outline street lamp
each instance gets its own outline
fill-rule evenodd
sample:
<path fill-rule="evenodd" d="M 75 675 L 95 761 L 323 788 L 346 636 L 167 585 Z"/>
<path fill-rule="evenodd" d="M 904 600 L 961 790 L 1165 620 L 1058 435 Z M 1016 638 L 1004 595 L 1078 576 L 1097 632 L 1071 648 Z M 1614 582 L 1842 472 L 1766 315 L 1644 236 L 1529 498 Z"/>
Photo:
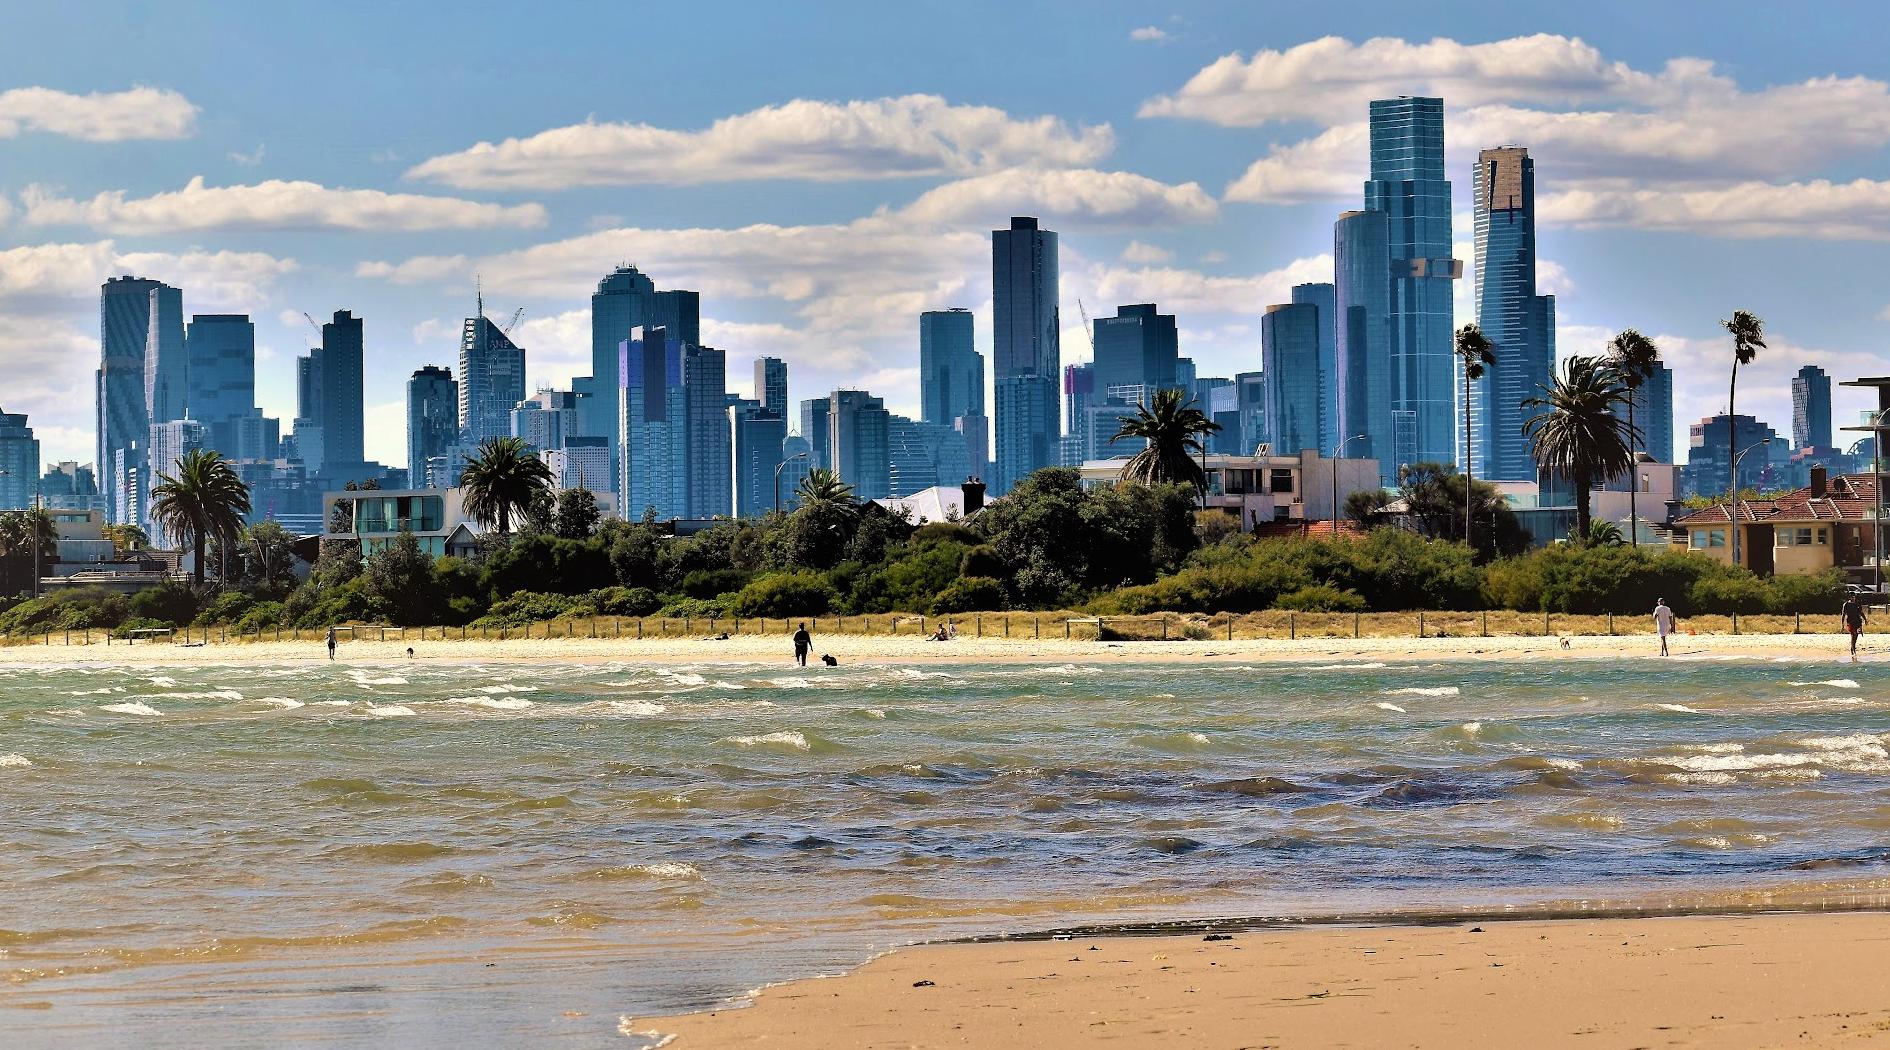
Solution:
<path fill-rule="evenodd" d="M 808 458 L 808 453 L 799 453 L 794 456 L 784 460 L 774 468 L 774 480 L 773 484 L 774 498 L 774 512 L 779 515 L 780 509 L 780 480 L 782 470 L 790 463 Z"/>
<path fill-rule="evenodd" d="M 1344 439 L 1338 443 L 1334 450 L 1331 468 L 1332 483 L 1331 488 L 1332 509 L 1331 513 L 1332 533 L 1336 538 L 1337 532 L 1337 524 L 1341 510 L 1338 492 L 1338 474 L 1337 465 L 1345 449 L 1351 442 L 1368 437 L 1368 434 L 1360 433 Z"/>
<path fill-rule="evenodd" d="M 1735 567 L 1740 565 L 1739 546 L 1740 525 L 1739 520 L 1739 487 L 1735 484 L 1729 514 L 1730 522 L 1732 563 Z M 1767 437 L 1739 451 L 1734 458 L 1732 465 L 1733 476 L 1736 482 L 1738 464 L 1748 453 L 1762 446 L 1769 445 L 1773 439 Z"/>
<path fill-rule="evenodd" d="M 41 593 L 40 576 L 41 550 L 39 520 L 35 512 L 40 510 L 41 497 L 40 478 L 35 474 L 33 496 L 29 512 L 29 528 L 32 534 L 33 550 L 33 595 L 36 599 Z M 0 469 L 0 476 L 17 477 L 15 473 L 9 470 Z"/>

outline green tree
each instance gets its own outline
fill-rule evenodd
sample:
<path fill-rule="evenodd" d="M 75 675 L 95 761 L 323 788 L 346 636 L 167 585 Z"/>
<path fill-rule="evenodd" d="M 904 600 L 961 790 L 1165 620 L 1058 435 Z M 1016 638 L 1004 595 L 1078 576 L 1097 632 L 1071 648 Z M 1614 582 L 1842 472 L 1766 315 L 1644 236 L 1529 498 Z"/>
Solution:
<path fill-rule="evenodd" d="M 554 533 L 561 538 L 580 540 L 588 539 L 595 533 L 601 519 L 601 513 L 595 495 L 586 488 L 566 489 L 558 495 L 556 513 L 553 526 Z"/>
<path fill-rule="evenodd" d="M 144 530 L 135 524 L 111 524 L 103 527 L 102 532 L 105 538 L 113 543 L 115 556 L 122 558 L 130 552 L 146 550 L 149 546 L 149 540 Z"/>
<path fill-rule="evenodd" d="M 1631 432 L 1638 433 L 1635 427 L 1636 393 L 1655 373 L 1659 365 L 1659 351 L 1654 342 L 1634 329 L 1627 329 L 1616 336 L 1608 345 L 1607 360 L 1615 372 L 1626 393 L 1627 420 Z M 1634 467 L 1630 482 L 1630 522 L 1628 536 L 1634 544 L 1638 544 L 1638 518 L 1637 495 L 1640 484 L 1638 467 Z M 1657 450 L 1662 458 L 1672 454 L 1670 450 Z M 1642 442 L 1635 441 L 1636 448 Z"/>
<path fill-rule="evenodd" d="M 295 585 L 295 537 L 276 521 L 267 520 L 253 523 L 236 538 L 231 552 L 236 570 L 246 584 L 265 592 L 284 593 Z"/>
<path fill-rule="evenodd" d="M 523 517 L 552 480 L 548 466 L 532 452 L 523 439 L 506 437 L 487 439 L 468 461 L 461 475 L 460 484 L 466 490 L 465 505 L 467 512 L 484 525 L 502 534 L 510 532 L 514 521 Z"/>
<path fill-rule="evenodd" d="M 28 510 L 0 512 L 0 554 L 31 556 L 35 549 L 33 535 L 37 534 L 41 559 L 50 559 L 56 554 L 58 538 L 56 528 L 50 513 L 41 507 Z"/>
<path fill-rule="evenodd" d="M 1728 421 L 1728 484 L 1727 495 L 1729 507 L 1736 506 L 1734 495 L 1738 488 L 1737 478 L 1738 442 L 1735 409 L 1738 370 L 1741 365 L 1750 363 L 1756 358 L 1757 350 L 1766 348 L 1762 319 L 1747 311 L 1735 310 L 1732 317 L 1721 322 L 1733 340 L 1733 357 L 1727 409 Z M 1733 563 L 1739 564 L 1739 525 L 1735 520 L 1731 530 Z"/>
<path fill-rule="evenodd" d="M 827 468 L 814 468 L 801 479 L 796 489 L 797 500 L 802 507 L 812 503 L 826 503 L 849 509 L 857 509 L 858 503 L 853 486 L 840 480 L 837 474 Z"/>
<path fill-rule="evenodd" d="M 1577 356 L 1565 360 L 1563 371 L 1540 396 L 1527 399 L 1522 405 L 1539 411 L 1523 423 L 1523 433 L 1531 438 L 1534 457 L 1540 466 L 1567 480 L 1573 489 L 1577 517 L 1576 534 L 1585 538 L 1590 530 L 1592 486 L 1634 469 L 1632 446 L 1640 435 L 1615 413 L 1616 407 L 1625 403 L 1625 395 L 1612 370 L 1595 357 Z"/>
<path fill-rule="evenodd" d="M 1200 438 L 1219 431 L 1220 427 L 1194 406 L 1193 398 L 1183 401 L 1184 393 L 1174 389 L 1159 389 L 1148 403 L 1136 405 L 1134 416 L 1121 417 L 1119 430 L 1113 439 L 1138 438 L 1147 441 L 1147 446 L 1130 459 L 1121 470 L 1121 480 L 1148 485 L 1188 484 L 1200 493 L 1205 491 L 1206 479 L 1203 469 L 1194 457 L 1205 452 Z"/>
<path fill-rule="evenodd" d="M 194 581 L 200 586 L 205 579 L 205 546 L 213 536 L 228 545 L 243 528 L 246 516 L 251 512 L 250 491 L 220 454 L 213 451 L 191 450 L 176 463 L 173 474 L 162 475 L 152 491 L 151 519 L 178 543 L 190 543 L 195 554 Z"/>
<path fill-rule="evenodd" d="M 1498 490 L 1488 482 L 1477 482 L 1438 463 L 1416 463 L 1399 468 L 1400 492 L 1410 519 L 1422 536 L 1469 544 L 1483 560 L 1515 555 L 1528 548 L 1530 537 Z M 1473 543 L 1466 531 L 1474 520 L 1489 522 L 1489 528 Z M 1473 506 L 1474 517 L 1463 512 L 1465 505 Z"/>
<path fill-rule="evenodd" d="M 390 611 L 395 622 L 404 625 L 422 625 L 440 621 L 435 604 L 434 558 L 422 551 L 414 534 L 404 528 L 397 536 L 365 559 L 363 569 L 365 585 L 371 597 L 380 599 Z"/>
<path fill-rule="evenodd" d="M 1454 352 L 1460 363 L 1463 377 L 1464 431 L 1463 475 L 1468 479 L 1474 481 L 1472 457 L 1472 409 L 1471 384 L 1483 377 L 1487 369 L 1495 365 L 1494 346 L 1483 334 L 1477 324 L 1471 323 L 1460 328 L 1455 335 Z M 1474 547 L 1474 484 L 1465 484 L 1463 510 L 1465 521 L 1464 536 Z"/>

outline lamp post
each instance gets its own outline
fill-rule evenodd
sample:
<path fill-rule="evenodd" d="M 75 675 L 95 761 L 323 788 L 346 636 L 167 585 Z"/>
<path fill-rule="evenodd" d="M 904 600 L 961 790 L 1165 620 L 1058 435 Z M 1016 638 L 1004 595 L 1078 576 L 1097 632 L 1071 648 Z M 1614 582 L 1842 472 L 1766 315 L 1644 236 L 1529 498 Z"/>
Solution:
<path fill-rule="evenodd" d="M 1739 518 L 1739 489 L 1735 484 L 1729 515 L 1731 526 L 1731 543 L 1732 563 L 1735 567 L 1740 565 L 1739 542 L 1740 527 Z M 1732 465 L 1733 476 L 1736 481 L 1738 464 L 1751 451 L 1771 443 L 1772 438 L 1767 437 L 1739 451 L 1734 458 Z"/>
<path fill-rule="evenodd" d="M 39 520 L 36 512 L 40 510 L 42 500 L 40 484 L 40 478 L 36 475 L 34 480 L 32 501 L 29 505 L 29 528 L 32 534 L 33 556 L 33 595 L 36 599 L 41 593 L 40 577 L 41 551 Z M 9 470 L 0 469 L 0 476 L 17 477 L 15 473 Z"/>
<path fill-rule="evenodd" d="M 774 495 L 774 512 L 779 515 L 780 509 L 780 480 L 782 470 L 790 463 L 808 458 L 807 453 L 800 453 L 786 459 L 776 466 L 774 473 L 773 491 Z"/>
<path fill-rule="evenodd" d="M 1331 470 L 1332 483 L 1331 487 L 1333 535 L 1337 536 L 1337 522 L 1341 513 L 1340 498 L 1338 494 L 1338 472 L 1337 465 L 1345 448 L 1352 442 L 1369 436 L 1361 433 L 1341 440 L 1334 449 Z"/>

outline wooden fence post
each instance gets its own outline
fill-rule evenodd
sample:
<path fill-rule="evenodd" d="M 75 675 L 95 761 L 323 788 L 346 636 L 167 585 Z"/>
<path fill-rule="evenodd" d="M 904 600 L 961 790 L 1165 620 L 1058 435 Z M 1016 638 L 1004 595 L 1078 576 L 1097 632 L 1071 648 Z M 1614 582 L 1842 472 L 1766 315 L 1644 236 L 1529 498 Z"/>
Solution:
<path fill-rule="evenodd" d="M 1488 610 L 1483 610 L 1481 614 L 1481 635 L 1487 638 L 1489 634 L 1488 621 Z"/>
<path fill-rule="evenodd" d="M 1360 614 L 1355 611 L 1354 618 L 1354 637 L 1356 641 L 1360 636 Z"/>
<path fill-rule="evenodd" d="M 1296 612 L 1289 612 L 1289 640 L 1296 640 Z"/>
<path fill-rule="evenodd" d="M 1544 624 L 1543 633 L 1545 637 L 1552 633 L 1550 623 L 1551 612 L 1545 607 L 1544 614 Z"/>

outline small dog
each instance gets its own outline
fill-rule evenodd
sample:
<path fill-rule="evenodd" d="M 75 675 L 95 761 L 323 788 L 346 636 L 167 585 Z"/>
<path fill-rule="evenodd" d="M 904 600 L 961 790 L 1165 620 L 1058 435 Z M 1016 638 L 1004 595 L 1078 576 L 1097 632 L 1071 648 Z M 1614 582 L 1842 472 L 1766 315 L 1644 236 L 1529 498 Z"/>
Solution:
<path fill-rule="evenodd" d="M 838 662 L 837 658 L 829 654 L 823 654 L 820 658 L 825 665 L 830 667 L 837 666 Z"/>
<path fill-rule="evenodd" d="M 1561 637 L 1559 640 L 1561 649 L 1571 649 L 1571 644 L 1569 639 L 1565 637 Z"/>

